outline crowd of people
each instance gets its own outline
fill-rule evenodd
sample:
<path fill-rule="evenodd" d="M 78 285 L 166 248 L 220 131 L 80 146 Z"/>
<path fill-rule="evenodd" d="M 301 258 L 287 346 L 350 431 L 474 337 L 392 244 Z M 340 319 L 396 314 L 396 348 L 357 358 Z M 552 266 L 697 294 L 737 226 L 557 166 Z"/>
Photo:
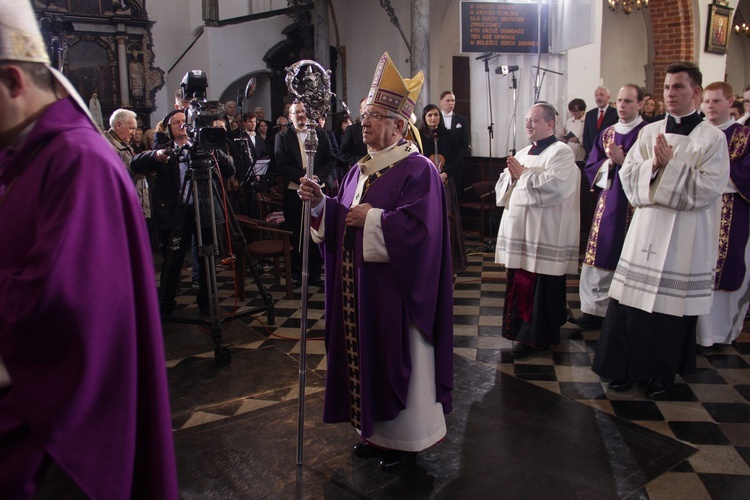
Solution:
<path fill-rule="evenodd" d="M 550 104 L 538 103 L 529 109 L 525 125 L 531 144 L 510 158 L 496 185 L 496 201 L 504 210 L 496 244 L 496 261 L 507 266 L 507 288 L 503 309 L 502 335 L 514 341 L 512 358 L 523 359 L 560 341 L 560 328 L 567 320 L 585 329 L 603 329 L 592 369 L 610 381 L 610 390 L 627 391 L 636 383 L 645 383 L 647 398 L 664 398 L 676 375 L 694 371 L 696 347 L 730 343 L 739 335 L 748 307 L 747 237 L 750 221 L 750 191 L 745 192 L 746 146 L 749 88 L 739 97 L 725 83 L 712 83 L 703 90 L 700 70 L 690 63 L 677 63 L 668 67 L 664 95 L 667 106 L 632 83 L 619 89 L 613 106 L 608 88 L 597 87 L 594 96 L 595 107 L 587 112 L 584 99 L 572 99 L 567 107 L 570 115 L 561 133 L 560 116 Z M 378 124 L 397 117 L 372 94 L 360 101 L 358 118 L 345 113 L 334 115 L 332 131 L 317 128 L 319 146 L 313 163 L 316 182 L 304 181 L 306 113 L 303 103 L 294 102 L 272 127 L 258 107 L 252 115 L 237 113 L 234 103 L 225 103 L 228 150 L 240 179 L 247 179 L 247 168 L 264 157 L 271 161 L 270 173 L 282 187 L 284 220 L 293 234 L 293 277 L 297 285 L 301 275 L 302 199 L 321 202 L 324 192 L 338 215 L 325 224 L 345 230 L 323 232 L 318 225 L 313 232 L 313 243 L 345 248 L 343 255 L 335 251 L 312 252 L 309 267 L 312 285 L 325 285 L 321 275 L 325 261 L 327 309 L 331 332 L 341 327 L 342 346 L 361 335 L 383 335 L 377 328 L 337 323 L 344 316 L 356 313 L 338 288 L 350 265 L 368 267 L 367 263 L 387 263 L 396 270 L 398 253 L 384 234 L 388 210 L 375 210 L 382 220 L 370 220 L 374 209 L 362 199 L 380 173 L 367 168 L 368 164 L 394 167 L 399 161 L 378 152 L 406 144 L 401 154 L 409 158 L 416 152 L 427 158 L 442 187 L 440 194 L 448 247 L 434 262 L 450 259 L 450 272 L 457 275 L 468 265 L 458 204 L 464 189 L 464 163 L 471 150 L 468 120 L 454 113 L 455 94 L 445 90 L 437 103 L 424 106 L 420 121 L 395 109 L 403 124 L 391 131 L 394 140 L 382 141 Z M 381 456 L 384 469 L 412 458 L 414 449 L 365 434 L 354 452 L 362 456 Z M 581 316 L 569 317 L 564 276 L 578 273 L 581 250 L 580 284 Z M 114 113 L 109 139 L 136 135 L 131 116 Z M 252 189 L 240 188 L 240 211 L 254 216 Z M 352 227 L 363 228 L 362 246 L 346 247 Z M 587 213 L 581 203 L 588 187 L 597 195 L 593 212 Z M 585 248 L 579 249 L 579 228 L 590 229 Z M 355 405 L 355 396 L 346 398 L 331 386 L 331 395 Z M 361 414 L 355 419 L 361 432 L 370 428 Z M 326 420 L 335 421 L 343 417 L 332 406 Z M 410 261 L 409 275 L 418 275 L 420 266 Z M 400 341 L 415 342 L 406 328 Z M 355 376 L 348 371 L 331 385 Z M 328 220 L 324 214 L 316 213 L 317 224 Z M 417 251 L 402 239 L 397 246 Z M 332 364 L 338 363 L 334 350 L 329 350 Z M 434 301 L 444 300 L 445 289 Z M 357 207 L 368 206 L 364 214 Z"/>
<path fill-rule="evenodd" d="M 717 82 L 704 86 L 699 68 L 694 63 L 680 62 L 667 66 L 664 84 L 665 113 L 659 114 L 654 99 L 633 83 L 622 86 L 612 107 L 608 88 L 598 87 L 594 93 L 595 108 L 585 113 L 585 101 L 577 98 L 569 103 L 570 118 L 562 137 L 556 136 L 554 110 L 545 104 L 533 105 L 526 116 L 526 129 L 532 144 L 509 159 L 496 187 L 498 204 L 504 208 L 496 249 L 496 261 L 507 266 L 507 281 L 502 334 L 515 342 L 511 356 L 520 360 L 559 342 L 559 329 L 567 320 L 583 329 L 601 329 L 592 369 L 607 380 L 610 390 L 621 392 L 643 383 L 648 399 L 666 398 L 676 375 L 694 372 L 698 345 L 730 344 L 738 337 L 748 311 L 750 206 L 748 140 L 750 129 L 742 124 L 748 117 L 742 106 L 750 99 L 750 84 L 739 97 L 727 83 Z M 582 315 L 566 317 L 565 274 L 577 274 L 580 253 L 582 257 L 579 292 Z M 583 210 L 590 191 L 598 196 L 590 215 Z M 578 227 L 589 227 L 586 245 L 579 249 Z"/>

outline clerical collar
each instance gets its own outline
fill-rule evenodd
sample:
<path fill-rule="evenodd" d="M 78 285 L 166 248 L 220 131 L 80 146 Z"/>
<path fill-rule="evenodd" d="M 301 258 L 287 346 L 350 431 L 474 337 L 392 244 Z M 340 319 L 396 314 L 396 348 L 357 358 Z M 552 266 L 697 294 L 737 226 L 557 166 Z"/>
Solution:
<path fill-rule="evenodd" d="M 614 125 L 615 131 L 619 134 L 626 134 L 630 132 L 638 125 L 644 120 L 639 114 L 635 119 L 628 123 L 624 123 L 619 121 Z"/>
<path fill-rule="evenodd" d="M 732 125 L 736 122 L 734 118 L 730 116 L 728 120 L 720 125 L 716 125 L 715 127 L 723 131 L 730 127 Z"/>
<path fill-rule="evenodd" d="M 700 124 L 703 120 L 701 116 L 694 110 L 692 113 L 685 116 L 678 117 L 671 114 L 667 115 L 666 133 L 670 133 L 687 136 L 692 132 L 694 128 Z"/>
<path fill-rule="evenodd" d="M 554 133 L 548 137 L 543 139 L 536 142 L 532 142 L 532 146 L 528 154 L 531 155 L 537 155 L 541 154 L 544 150 L 552 144 L 557 141 Z"/>

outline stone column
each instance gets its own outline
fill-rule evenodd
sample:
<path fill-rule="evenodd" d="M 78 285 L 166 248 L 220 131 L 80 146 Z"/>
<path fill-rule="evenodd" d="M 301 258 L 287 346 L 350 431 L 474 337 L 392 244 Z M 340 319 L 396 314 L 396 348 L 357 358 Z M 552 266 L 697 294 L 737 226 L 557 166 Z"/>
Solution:
<path fill-rule="evenodd" d="M 411 0 L 411 76 L 422 70 L 425 76 L 425 81 L 415 107 L 415 113 L 419 119 L 422 109 L 426 104 L 430 102 L 430 90 L 429 86 L 430 74 L 430 56 L 429 49 L 430 39 L 429 34 L 430 22 L 429 15 L 430 11 L 429 6 L 429 0 Z"/>
<path fill-rule="evenodd" d="M 127 51 L 126 43 L 128 38 L 124 35 L 118 35 L 116 38 L 118 49 L 119 82 L 120 92 L 120 106 L 130 104 L 129 95 L 129 81 Z M 124 32 L 124 25 L 118 25 L 118 32 Z"/>
<path fill-rule="evenodd" d="M 314 32 L 314 46 L 315 60 L 325 68 L 330 69 L 329 27 L 329 6 L 330 0 L 315 0 L 313 16 Z"/>

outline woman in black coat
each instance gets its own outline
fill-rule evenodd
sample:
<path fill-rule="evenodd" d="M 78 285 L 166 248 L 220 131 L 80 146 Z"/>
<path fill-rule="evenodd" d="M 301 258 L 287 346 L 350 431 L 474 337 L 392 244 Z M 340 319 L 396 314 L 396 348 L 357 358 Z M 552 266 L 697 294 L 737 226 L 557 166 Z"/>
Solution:
<path fill-rule="evenodd" d="M 445 127 L 440 109 L 435 104 L 429 104 L 423 109 L 421 123 L 419 128 L 424 156 L 431 159 L 440 173 L 445 189 L 450 231 L 450 237 L 452 252 L 453 269 L 454 273 L 462 272 L 467 266 L 464 237 L 459 210 L 458 195 L 457 188 L 462 185 L 463 171 L 463 155 L 461 150 L 459 138 L 456 134 Z"/>

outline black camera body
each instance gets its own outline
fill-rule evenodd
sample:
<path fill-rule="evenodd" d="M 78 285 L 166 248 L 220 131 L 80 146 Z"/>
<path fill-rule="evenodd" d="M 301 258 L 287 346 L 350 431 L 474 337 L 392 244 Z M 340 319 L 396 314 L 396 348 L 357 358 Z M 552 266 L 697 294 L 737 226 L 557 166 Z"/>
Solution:
<path fill-rule="evenodd" d="M 224 115 L 223 105 L 218 101 L 206 101 L 207 76 L 202 70 L 192 70 L 184 75 L 181 85 L 184 98 L 189 100 L 189 106 L 185 111 L 187 132 L 194 145 L 194 149 L 210 152 L 222 148 L 226 140 L 226 131 L 220 127 L 213 127 L 213 121 L 221 119 Z"/>

